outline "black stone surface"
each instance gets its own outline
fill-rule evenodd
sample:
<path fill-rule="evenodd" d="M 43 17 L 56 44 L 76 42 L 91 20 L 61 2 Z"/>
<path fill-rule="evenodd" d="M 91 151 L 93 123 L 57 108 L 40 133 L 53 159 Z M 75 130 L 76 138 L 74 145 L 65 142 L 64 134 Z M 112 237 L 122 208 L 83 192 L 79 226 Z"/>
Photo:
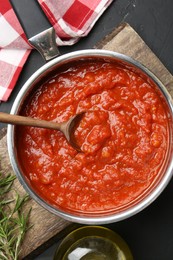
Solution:
<path fill-rule="evenodd" d="M 88 36 L 82 39 L 76 44 L 70 47 L 59 47 L 62 54 L 76 50 L 92 48 L 94 45 L 123 21 L 128 23 L 134 28 L 147 44 L 163 63 L 168 70 L 173 74 L 173 0 L 115 0 L 100 18 Z M 128 244 L 134 256 L 134 260 L 169 260 L 173 259 L 173 179 L 164 191 L 154 203 L 144 210 L 136 215 L 126 220 L 106 226 L 120 234 Z M 49 23 L 40 9 L 36 0 L 10 0 L 24 25 L 28 37 L 29 37 L 49 27 Z M 0 111 L 9 112 L 16 96 L 22 86 L 32 73 L 45 63 L 39 54 L 33 50 L 22 72 L 15 88 L 8 102 L 0 103 Z M 56 245 L 55 243 L 52 247 L 47 250 L 41 255 L 34 259 L 41 260 L 52 259 Z M 1 128 L 5 125 L 1 124 Z"/>

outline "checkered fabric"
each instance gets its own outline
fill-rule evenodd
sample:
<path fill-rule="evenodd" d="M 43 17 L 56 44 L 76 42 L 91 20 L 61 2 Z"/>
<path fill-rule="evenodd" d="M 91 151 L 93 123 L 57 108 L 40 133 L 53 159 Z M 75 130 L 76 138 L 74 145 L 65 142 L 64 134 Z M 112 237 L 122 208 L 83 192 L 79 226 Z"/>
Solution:
<path fill-rule="evenodd" d="M 20 24 L 8 0 L 3 0 L 0 4 L 0 101 L 6 101 L 10 95 L 15 85 L 19 75 L 28 56 L 30 52 L 30 46 L 28 45 L 26 37 Z"/>
<path fill-rule="evenodd" d="M 82 37 L 86 36 L 92 28 L 98 19 L 106 9 L 113 0 L 62 0 L 64 1 L 58 0 L 37 0 L 40 4 L 43 10 L 56 31 L 57 37 L 56 41 L 58 45 L 71 45 L 75 43 Z"/>
<path fill-rule="evenodd" d="M 58 46 L 65 45 L 71 45 L 78 41 L 82 37 L 86 36 L 104 11 L 113 0 L 44 0 L 37 0 L 56 31 L 57 37 L 56 41 Z M 0 0 L 0 70 L 0 101 L 7 101 L 14 87 L 25 62 L 31 50 L 31 48 L 27 41 L 26 37 L 22 28 L 10 4 L 9 0 Z"/>

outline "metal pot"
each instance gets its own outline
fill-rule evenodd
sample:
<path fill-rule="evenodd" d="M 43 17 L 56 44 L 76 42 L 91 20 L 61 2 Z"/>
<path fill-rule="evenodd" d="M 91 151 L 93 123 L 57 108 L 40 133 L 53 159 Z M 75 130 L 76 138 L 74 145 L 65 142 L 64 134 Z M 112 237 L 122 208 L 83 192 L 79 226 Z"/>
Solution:
<path fill-rule="evenodd" d="M 21 170 L 18 160 L 17 153 L 15 146 L 15 127 L 11 125 L 8 126 L 7 142 L 9 154 L 12 166 L 20 182 L 24 188 L 34 200 L 49 211 L 67 220 L 85 224 L 104 224 L 119 221 L 127 218 L 141 211 L 153 202 L 161 193 L 165 188 L 172 177 L 173 169 L 173 158 L 172 160 L 173 148 L 172 144 L 173 142 L 173 102 L 169 94 L 166 89 L 156 76 L 143 66 L 129 57 L 118 53 L 102 50 L 83 50 L 60 56 L 50 61 L 35 72 L 27 81 L 24 85 L 16 98 L 11 111 L 12 114 L 18 114 L 25 99 L 36 86 L 41 82 L 50 77 L 54 70 L 56 70 L 65 64 L 73 62 L 80 59 L 94 59 L 113 60 L 139 73 L 154 85 L 157 89 L 166 105 L 169 116 L 169 137 L 170 141 L 167 153 L 167 158 L 165 158 L 165 165 L 163 168 L 163 173 L 155 186 L 151 189 L 150 193 L 130 207 L 119 212 L 114 213 L 113 211 L 99 214 L 77 214 L 74 212 L 65 212 L 49 204 L 40 197 L 32 188 L 29 181 Z"/>

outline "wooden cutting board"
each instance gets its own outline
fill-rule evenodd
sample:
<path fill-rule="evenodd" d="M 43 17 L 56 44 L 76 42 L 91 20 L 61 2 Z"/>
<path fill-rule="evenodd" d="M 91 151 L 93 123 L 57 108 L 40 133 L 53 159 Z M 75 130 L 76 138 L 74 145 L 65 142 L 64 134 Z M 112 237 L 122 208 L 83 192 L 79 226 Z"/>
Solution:
<path fill-rule="evenodd" d="M 173 98 L 173 77 L 140 37 L 129 24 L 122 24 L 117 28 L 110 34 L 103 39 L 95 48 L 104 49 L 119 52 L 127 55 L 135 59 L 140 62 L 153 72 L 162 82 L 166 87 L 172 96 Z M 44 209 L 31 199 L 27 204 L 27 208 L 32 207 L 30 222 L 33 227 L 29 230 L 25 239 L 22 247 L 21 258 L 29 259 L 33 259 L 33 253 L 37 252 L 41 248 L 46 248 L 46 244 L 47 245 L 51 243 L 47 243 L 53 241 L 52 238 L 54 238 L 58 235 L 59 239 L 67 232 L 75 227 L 71 223 L 60 218 L 50 213 Z M 9 159 L 7 151 L 6 134 L 6 129 L 0 130 L 0 156 L 1 160 L 0 171 L 7 173 L 12 172 L 12 170 Z M 17 179 L 14 184 L 15 189 L 19 191 L 23 195 L 24 191 Z"/>

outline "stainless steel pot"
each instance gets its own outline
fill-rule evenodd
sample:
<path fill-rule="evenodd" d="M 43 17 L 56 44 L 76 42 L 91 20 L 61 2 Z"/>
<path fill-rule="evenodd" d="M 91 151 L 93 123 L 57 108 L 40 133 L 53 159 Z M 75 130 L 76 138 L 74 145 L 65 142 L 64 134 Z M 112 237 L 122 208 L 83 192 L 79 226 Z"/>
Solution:
<path fill-rule="evenodd" d="M 158 197 L 168 184 L 172 176 L 173 170 L 173 158 L 172 160 L 173 151 L 173 102 L 170 95 L 162 84 L 155 75 L 142 65 L 132 59 L 131 58 L 121 54 L 109 51 L 101 50 L 84 50 L 62 55 L 50 61 L 35 72 L 27 81 L 24 85 L 16 98 L 11 111 L 12 114 L 18 114 L 23 103 L 26 98 L 35 87 L 41 82 L 46 79 L 56 70 L 67 63 L 72 63 L 77 60 L 82 59 L 94 59 L 113 60 L 126 66 L 134 71 L 136 71 L 148 80 L 154 84 L 166 105 L 169 116 L 169 135 L 170 141 L 163 171 L 164 171 L 162 176 L 157 183 L 157 185 L 152 189 L 148 195 L 127 209 L 114 213 L 113 211 L 99 214 L 78 214 L 74 212 L 65 212 L 49 204 L 40 197 L 32 188 L 28 180 L 21 170 L 17 157 L 17 152 L 15 148 L 15 135 L 14 126 L 10 125 L 8 127 L 7 141 L 9 154 L 12 166 L 20 182 L 33 199 L 49 211 L 67 220 L 85 224 L 104 224 L 119 221 L 127 218 L 137 213 L 145 208 L 153 202 Z"/>

